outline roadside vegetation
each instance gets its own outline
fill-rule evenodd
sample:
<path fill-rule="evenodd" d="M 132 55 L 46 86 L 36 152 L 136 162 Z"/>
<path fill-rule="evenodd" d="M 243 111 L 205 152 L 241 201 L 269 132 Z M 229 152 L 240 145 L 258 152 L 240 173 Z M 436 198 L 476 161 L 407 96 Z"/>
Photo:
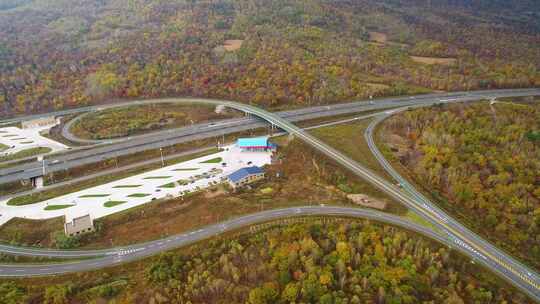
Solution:
<path fill-rule="evenodd" d="M 52 151 L 52 149 L 47 147 L 37 147 L 35 148 L 31 148 L 19 151 L 19 152 L 14 153 L 3 156 L 0 157 L 0 162 L 10 161 L 13 160 L 44 154 L 48 153 Z"/>
<path fill-rule="evenodd" d="M 540 107 L 536 104 L 515 104 L 500 102 L 492 106 L 487 103 L 444 105 L 404 112 L 385 121 L 378 138 L 384 144 L 386 153 L 398 163 L 400 168 L 426 192 L 432 195 L 441 206 L 487 239 L 535 268 L 540 269 L 540 138 Z"/>
<path fill-rule="evenodd" d="M 252 304 L 297 303 L 500 303 L 533 303 L 522 294 L 484 269 L 470 263 L 469 259 L 439 244 L 405 230 L 364 220 L 312 219 L 306 222 L 286 225 L 277 221 L 268 228 L 260 227 L 258 232 L 236 236 L 232 235 L 210 240 L 182 249 L 172 251 L 141 261 L 99 271 L 50 277 L 7 280 L 0 281 L 0 296 L 6 304 L 21 303 L 64 303 L 85 302 L 95 303 L 111 301 L 118 303 L 163 303 L 175 301 L 182 303 L 243 303 Z"/>
<path fill-rule="evenodd" d="M 364 139 L 364 132 L 367 127 L 371 123 L 372 119 L 365 119 L 360 121 L 343 124 L 310 130 L 309 132 L 315 136 L 344 154 L 349 157 L 375 172 L 380 176 L 390 180 L 390 178 L 384 169 L 379 164 L 377 160 L 373 155 Z"/>
<path fill-rule="evenodd" d="M 225 111 L 221 114 L 216 113 L 214 107 L 205 105 L 186 104 L 182 105 L 178 104 L 164 104 L 140 105 L 130 106 L 108 109 L 87 114 L 73 124 L 70 130 L 75 136 L 85 139 L 106 139 L 136 135 L 150 131 L 155 131 L 172 128 L 186 126 L 196 123 L 201 122 L 220 119 L 231 118 L 238 115 L 231 111 Z"/>
<path fill-rule="evenodd" d="M 222 162 L 223 159 L 220 157 L 216 157 L 218 158 L 214 158 L 203 161 L 200 163 L 218 163 Z"/>

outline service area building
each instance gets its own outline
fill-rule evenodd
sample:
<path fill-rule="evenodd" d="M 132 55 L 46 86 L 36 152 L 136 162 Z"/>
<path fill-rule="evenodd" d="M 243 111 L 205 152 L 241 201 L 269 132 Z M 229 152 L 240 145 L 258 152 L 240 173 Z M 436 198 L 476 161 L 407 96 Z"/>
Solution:
<path fill-rule="evenodd" d="M 74 236 L 79 235 L 85 233 L 92 232 L 94 229 L 93 220 L 89 214 L 87 214 L 82 216 L 70 218 L 66 217 L 66 221 L 64 225 L 65 231 L 66 236 Z"/>
<path fill-rule="evenodd" d="M 254 152 L 271 151 L 275 151 L 277 147 L 275 144 L 269 142 L 267 137 L 257 137 L 255 138 L 239 138 L 237 141 L 237 145 L 242 151 L 247 152 Z"/>
<path fill-rule="evenodd" d="M 250 167 L 246 167 L 238 170 L 234 172 L 228 176 L 228 181 L 231 186 L 235 189 L 249 184 L 255 182 L 264 178 L 265 174 L 262 168 L 255 166 Z"/>

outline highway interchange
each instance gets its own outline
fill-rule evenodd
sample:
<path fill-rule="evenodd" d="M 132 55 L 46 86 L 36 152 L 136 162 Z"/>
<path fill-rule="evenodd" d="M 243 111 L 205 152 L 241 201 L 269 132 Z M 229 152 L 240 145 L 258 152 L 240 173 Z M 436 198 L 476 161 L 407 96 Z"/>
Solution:
<path fill-rule="evenodd" d="M 540 279 L 536 273 L 482 239 L 454 220 L 419 193 L 396 173 L 384 159 L 372 142 L 371 132 L 375 123 L 366 130 L 366 134 L 370 147 L 385 169 L 403 185 L 403 190 L 386 180 L 294 125 L 289 121 L 303 117 L 324 117 L 325 111 L 331 115 L 358 112 L 359 107 L 368 112 L 369 107 L 378 106 L 385 108 L 400 106 L 424 106 L 437 103 L 462 102 L 497 97 L 540 95 L 540 89 L 527 89 L 525 90 L 514 90 L 454 93 L 449 96 L 445 94 L 435 94 L 402 98 L 386 99 L 375 103 L 361 102 L 331 106 L 323 106 L 311 111 L 306 109 L 277 113 L 271 113 L 249 105 L 226 101 L 202 99 L 189 99 L 189 102 L 198 102 L 208 104 L 219 104 L 251 114 L 293 135 L 347 168 L 351 171 L 402 203 L 431 223 L 444 234 L 434 238 L 467 254 L 516 286 L 536 300 L 540 300 Z M 146 247 L 120 253 L 112 254 L 96 259 L 80 261 L 62 266 L 42 265 L 41 269 L 53 267 L 73 267 L 60 272 L 87 270 L 129 261 L 185 244 L 177 242 L 176 246 L 150 249 Z M 204 135 L 219 136 L 229 129 L 234 132 L 250 123 L 261 124 L 252 118 L 246 118 L 229 123 L 227 127 L 219 126 L 214 130 L 214 124 L 207 127 L 196 126 L 199 132 L 192 131 L 187 137 Z M 0 269 L 0 275 L 41 275 L 49 272 L 40 272 L 36 265 L 17 265 L 12 266 L 2 265 Z M 221 223 L 193 232 L 202 238 L 218 234 Z M 9 178 L 22 172 L 8 172 L 0 178 Z M 320 214 L 337 215 L 321 206 Z M 353 215 L 355 209 L 343 209 L 345 214 L 340 215 Z M 259 214 L 261 221 L 270 219 L 272 215 Z M 180 99 L 161 99 L 160 102 L 187 101 Z M 61 162 L 68 168 L 72 159 Z M 385 218 L 378 218 L 382 221 L 395 224 Z M 133 140 L 121 141 L 117 144 L 129 143 Z M 291 216 L 290 212 L 286 212 L 281 216 Z M 304 215 L 301 208 L 297 216 Z M 85 152 L 91 154 L 95 148 Z M 432 230 L 430 234 L 437 234 Z M 246 225 L 251 224 L 247 220 Z"/>
<path fill-rule="evenodd" d="M 97 162 L 103 160 L 144 151 L 205 138 L 215 138 L 228 134 L 264 127 L 265 123 L 252 117 L 219 121 L 198 124 L 187 127 L 109 141 L 104 141 L 100 144 L 59 155 L 46 159 L 44 163 L 35 161 L 0 169 L 0 184 L 7 183 L 42 175 L 44 166 L 46 172 L 50 173 Z M 524 96 L 537 94 L 534 89 L 524 89 L 522 90 L 509 90 L 470 92 L 459 92 L 447 94 L 433 94 L 403 97 L 386 98 L 372 102 L 362 101 L 324 106 L 320 106 L 280 112 L 276 114 L 293 122 L 325 117 L 403 106 L 428 105 L 435 102 L 465 98 L 473 100 L 487 97 Z M 0 124 L 13 123 L 28 119 L 49 116 L 82 113 L 127 105 L 176 102 L 185 103 L 191 102 L 195 99 L 183 98 L 161 99 L 143 100 L 107 105 L 95 106 L 44 114 L 21 117 L 0 121 Z M 209 103 L 210 102 L 219 103 L 219 100 L 197 99 L 201 102 Z M 64 129 L 63 134 L 75 140 L 68 132 Z"/>

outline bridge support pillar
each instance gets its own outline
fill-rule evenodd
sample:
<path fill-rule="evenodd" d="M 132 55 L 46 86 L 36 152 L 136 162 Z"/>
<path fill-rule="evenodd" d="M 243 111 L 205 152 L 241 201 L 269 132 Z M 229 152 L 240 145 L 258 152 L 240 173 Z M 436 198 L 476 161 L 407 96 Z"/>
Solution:
<path fill-rule="evenodd" d="M 43 187 L 44 185 L 44 177 L 42 176 L 38 176 L 36 177 L 32 177 L 30 180 L 31 183 L 34 188 L 39 189 Z"/>

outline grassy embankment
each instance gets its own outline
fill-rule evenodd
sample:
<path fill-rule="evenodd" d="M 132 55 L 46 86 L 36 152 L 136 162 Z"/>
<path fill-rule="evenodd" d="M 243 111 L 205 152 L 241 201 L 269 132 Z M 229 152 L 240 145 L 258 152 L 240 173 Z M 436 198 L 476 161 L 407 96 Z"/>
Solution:
<path fill-rule="evenodd" d="M 137 135 L 148 132 L 180 127 L 189 125 L 200 122 L 229 118 L 240 116 L 240 114 L 231 110 L 221 114 L 215 113 L 215 107 L 210 105 L 196 104 L 164 104 L 159 104 L 139 105 L 113 108 L 87 114 L 78 121 L 73 124 L 70 131 L 79 138 L 88 139 L 108 139 L 120 137 Z"/>
<path fill-rule="evenodd" d="M 47 147 L 38 147 L 34 148 L 26 149 L 15 153 L 0 157 L 0 162 L 3 162 L 17 159 L 29 157 L 48 153 L 52 151 L 52 149 Z"/>

